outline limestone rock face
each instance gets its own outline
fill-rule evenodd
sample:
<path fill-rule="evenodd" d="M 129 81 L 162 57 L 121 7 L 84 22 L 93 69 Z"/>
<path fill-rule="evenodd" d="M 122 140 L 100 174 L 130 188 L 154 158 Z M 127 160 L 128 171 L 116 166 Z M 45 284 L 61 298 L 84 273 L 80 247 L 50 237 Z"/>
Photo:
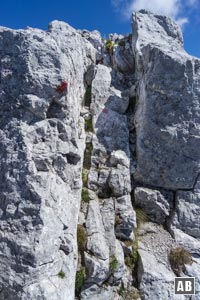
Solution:
<path fill-rule="evenodd" d="M 189 55 L 183 49 L 183 40 L 180 28 L 170 19 L 143 10 L 133 15 L 133 34 L 125 35 L 111 34 L 106 42 L 98 31 L 76 30 L 64 22 L 52 21 L 47 31 L 29 28 L 25 30 L 16 30 L 0 27 L 0 248 L 0 300 L 186 300 L 200 300 L 200 283 L 199 279 L 200 265 L 200 183 L 199 179 L 200 149 L 200 60 Z M 169 259 L 170 251 L 176 247 L 183 247 L 191 257 L 191 264 L 182 264 L 182 276 L 197 277 L 195 297 L 176 297 L 173 292 L 173 282 L 175 275 Z"/>
<path fill-rule="evenodd" d="M 141 11 L 133 16 L 133 50 L 135 54 L 136 70 L 136 74 L 138 81 L 137 89 L 138 99 L 136 107 L 135 122 L 137 138 L 137 169 L 134 176 L 136 180 L 142 183 L 173 190 L 182 189 L 192 189 L 199 172 L 200 154 L 198 150 L 200 145 L 199 111 L 200 111 L 199 101 L 200 93 L 200 60 L 190 56 L 183 50 L 183 45 L 182 36 L 179 27 L 170 19 L 166 17 L 154 15 L 145 11 Z"/>
<path fill-rule="evenodd" d="M 143 209 L 144 211 L 148 216 L 151 220 L 161 224 L 165 223 L 167 217 L 169 217 L 170 213 L 170 208 L 173 204 L 173 195 L 174 194 L 165 192 L 163 193 L 159 191 L 146 188 L 143 188 L 137 187 L 134 192 L 135 201 L 135 205 Z"/>
<path fill-rule="evenodd" d="M 78 218 L 82 182 L 80 174 L 84 147 L 83 123 L 80 118 L 80 106 L 84 93 L 84 83 L 82 79 L 87 67 L 95 60 L 95 50 L 92 45 L 79 35 L 75 29 L 64 23 L 55 21 L 51 23 L 47 32 L 35 29 L 20 30 L 16 31 L 4 28 L 0 28 L 0 58 L 1 62 L 0 71 L 0 105 L 1 109 L 0 132 L 1 139 L 0 143 L 1 155 L 0 165 L 1 169 L 0 196 L 2 200 L 0 206 L 1 217 L 0 222 L 1 233 L 0 238 L 0 266 L 1 270 L 0 279 L 1 290 L 0 299 L 53 299 L 74 299 L 74 288 L 76 265 L 76 226 Z M 58 275 L 61 271 L 66 275 L 62 280 Z"/>
<path fill-rule="evenodd" d="M 133 175 L 136 182 L 144 186 L 135 188 L 135 205 L 143 209 L 149 218 L 155 222 L 168 224 L 169 232 L 173 234 L 175 245 L 171 245 L 167 250 L 167 240 L 165 246 L 161 247 L 156 243 L 165 239 L 165 231 L 154 240 L 154 232 L 150 228 L 139 237 L 140 243 L 139 248 L 140 258 L 139 277 L 142 299 L 177 299 L 173 293 L 173 279 L 174 275 L 169 265 L 164 272 L 164 258 L 160 256 L 160 261 L 156 261 L 155 251 L 150 244 L 145 247 L 141 246 L 147 240 L 150 232 L 152 242 L 156 244 L 158 249 L 163 248 L 167 252 L 165 256 L 169 255 L 170 248 L 180 245 L 198 259 L 190 265 L 186 265 L 183 272 L 185 276 L 195 276 L 199 266 L 199 178 L 199 143 L 200 129 L 199 125 L 200 73 L 200 60 L 190 56 L 184 51 L 182 35 L 178 26 L 167 17 L 154 15 L 146 11 L 141 11 L 133 15 L 133 37 L 132 44 L 135 55 L 136 95 L 137 100 L 135 109 L 134 122 L 136 130 L 136 169 Z M 200 299 L 199 288 L 199 283 L 197 279 L 197 292 L 195 299 Z M 165 196 L 159 192 L 164 189 Z M 181 299 L 189 299 L 184 295 Z M 159 286 L 155 285 L 159 280 Z"/>
<path fill-rule="evenodd" d="M 173 223 L 175 227 L 180 229 L 186 233 L 194 237 L 199 239 L 200 237 L 200 183 L 199 178 L 196 184 L 193 191 L 178 191 L 176 197 L 176 212 L 174 216 Z"/>

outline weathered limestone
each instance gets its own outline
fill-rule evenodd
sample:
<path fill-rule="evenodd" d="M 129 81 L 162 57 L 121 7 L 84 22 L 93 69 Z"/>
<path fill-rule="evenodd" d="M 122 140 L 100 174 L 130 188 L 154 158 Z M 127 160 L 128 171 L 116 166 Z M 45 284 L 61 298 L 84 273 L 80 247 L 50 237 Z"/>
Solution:
<path fill-rule="evenodd" d="M 137 140 L 137 168 L 134 176 L 136 180 L 142 183 L 173 190 L 184 189 L 192 189 L 199 173 L 200 153 L 198 150 L 200 146 L 200 130 L 199 125 L 200 121 L 199 114 L 200 108 L 199 104 L 200 90 L 200 60 L 189 55 L 183 50 L 183 43 L 181 31 L 177 24 L 167 17 L 154 15 L 150 12 L 142 11 L 133 15 L 133 40 L 132 44 L 135 55 L 137 83 L 137 95 L 138 99 L 136 107 L 135 121 Z"/>
<path fill-rule="evenodd" d="M 158 300 L 162 299 L 177 300 L 184 300 L 189 299 L 189 297 L 181 296 L 174 296 L 174 279 L 175 275 L 171 269 L 168 259 L 168 254 L 171 248 L 175 246 L 175 243 L 170 234 L 165 231 L 162 226 L 159 226 L 152 223 L 146 223 L 141 226 L 139 230 L 139 246 L 138 250 L 140 255 L 138 271 L 139 288 L 141 295 L 142 299 L 146 300 L 148 299 L 152 299 Z"/>
<path fill-rule="evenodd" d="M 95 61 L 95 49 L 70 26 L 62 22 L 55 21 L 50 24 L 47 32 L 31 28 L 16 31 L 5 28 L 0 28 L 0 57 L 1 61 L 0 102 L 1 112 L 0 131 L 1 167 L 0 196 L 2 200 L 0 206 L 1 217 L 0 222 L 1 233 L 0 238 L 0 284 L 1 288 L 0 299 L 4 300 L 31 299 L 46 299 L 50 300 L 63 299 L 73 300 L 76 265 L 76 230 L 80 201 L 81 178 L 80 173 L 84 146 L 83 123 L 79 118 L 81 102 L 85 91 L 83 77 L 88 65 Z M 62 91 L 57 88 L 64 82 L 69 84 Z M 61 271 L 66 275 L 62 280 L 58 275 Z"/>
<path fill-rule="evenodd" d="M 151 220 L 157 223 L 161 224 L 165 223 L 167 217 L 169 217 L 173 204 L 173 194 L 168 192 L 163 192 L 156 190 L 152 190 L 147 188 L 143 188 L 137 187 L 134 192 L 134 202 L 136 206 L 138 206 L 143 209 L 150 219 Z"/>
<path fill-rule="evenodd" d="M 195 237 L 199 239 L 200 239 L 200 183 L 199 178 L 196 184 L 193 191 L 178 191 L 176 195 L 176 211 L 173 220 L 173 226 L 180 229 L 191 236 Z"/>
<path fill-rule="evenodd" d="M 75 300 L 75 271 L 86 270 L 80 276 L 76 293 L 76 300 L 141 300 L 192 300 L 188 297 L 175 297 L 173 291 L 174 275 L 168 257 L 171 248 L 180 245 L 192 254 L 193 264 L 184 266 L 183 275 L 197 277 L 195 300 L 200 300 L 200 283 L 198 278 L 200 270 L 200 191 L 199 172 L 200 156 L 199 152 L 200 130 L 199 106 L 200 92 L 200 60 L 189 56 L 183 49 L 183 41 L 180 29 L 172 20 L 143 10 L 133 15 L 133 34 L 126 36 L 114 34 L 109 37 L 110 41 L 104 41 L 98 31 L 76 30 L 63 22 L 55 21 L 50 24 L 47 32 L 30 28 L 23 30 L 13 30 L 1 27 L 0 32 L 0 233 L 0 300 Z M 82 249 L 77 249 L 76 233 L 78 221 L 83 231 L 78 244 L 82 243 Z M 148 218 L 140 221 L 139 213 Z M 133 206 L 138 208 L 136 217 Z"/>

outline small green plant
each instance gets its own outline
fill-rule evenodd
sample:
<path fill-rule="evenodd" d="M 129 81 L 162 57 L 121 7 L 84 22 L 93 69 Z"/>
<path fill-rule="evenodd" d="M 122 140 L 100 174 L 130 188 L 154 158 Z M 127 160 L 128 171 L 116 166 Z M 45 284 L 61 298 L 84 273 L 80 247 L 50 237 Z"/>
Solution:
<path fill-rule="evenodd" d="M 92 119 L 85 119 L 85 131 L 89 132 L 93 132 L 93 130 Z"/>
<path fill-rule="evenodd" d="M 81 197 L 82 201 L 86 203 L 89 203 L 90 199 L 90 196 L 87 188 L 83 188 L 82 190 Z"/>
<path fill-rule="evenodd" d="M 86 247 L 87 241 L 87 235 L 86 230 L 83 225 L 79 224 L 78 223 L 77 232 L 77 238 L 78 250 L 80 253 L 84 251 Z"/>
<path fill-rule="evenodd" d="M 80 297 L 79 296 L 81 292 L 82 287 L 83 287 L 86 275 L 85 274 L 85 268 L 83 267 L 78 271 L 76 273 L 75 287 L 75 291 L 76 297 Z"/>
<path fill-rule="evenodd" d="M 109 39 L 105 42 L 107 43 L 105 45 L 107 52 L 110 52 L 108 53 L 112 55 L 113 54 L 114 42 Z"/>
<path fill-rule="evenodd" d="M 115 256 L 113 254 L 110 258 L 109 267 L 110 272 L 113 273 L 117 270 L 119 264 Z"/>
<path fill-rule="evenodd" d="M 91 85 L 89 85 L 86 90 L 84 99 L 86 100 L 84 102 L 85 106 L 90 107 L 91 102 L 92 98 L 92 89 Z"/>
<path fill-rule="evenodd" d="M 129 240 L 124 240 L 123 242 L 127 248 L 128 247 L 129 247 L 133 245 L 133 242 Z"/>
<path fill-rule="evenodd" d="M 138 248 L 138 231 L 136 228 L 134 232 L 135 237 L 135 241 L 132 244 L 132 251 L 130 255 L 125 257 L 125 264 L 132 270 L 134 270 L 138 262 L 139 257 Z M 128 241 L 129 243 L 131 242 L 129 241 Z"/>
<path fill-rule="evenodd" d="M 120 286 L 120 288 L 118 292 L 119 295 L 122 296 L 123 296 L 123 295 L 125 291 L 124 283 L 122 282 Z"/>
<path fill-rule="evenodd" d="M 137 222 L 138 228 L 140 225 L 141 224 L 149 221 L 149 217 L 148 216 L 141 208 L 137 207 L 138 208 L 135 208 Z"/>
<path fill-rule="evenodd" d="M 83 167 L 88 170 L 90 169 L 91 165 L 91 157 L 93 148 L 92 143 L 88 143 L 87 142 L 85 151 L 84 156 Z"/>
<path fill-rule="evenodd" d="M 119 294 L 124 300 L 136 300 L 140 299 L 140 295 L 138 290 L 137 289 L 133 287 L 127 290 L 124 289 L 124 287 L 121 289 L 120 287 Z"/>
<path fill-rule="evenodd" d="M 88 178 L 88 174 L 86 169 L 84 167 L 82 170 L 82 177 L 83 187 L 87 187 Z"/>
<path fill-rule="evenodd" d="M 66 278 L 65 277 L 65 272 L 61 270 L 58 274 L 58 277 L 62 279 Z"/>
<path fill-rule="evenodd" d="M 171 249 L 170 253 L 169 254 L 169 261 L 173 270 L 175 273 L 175 274 L 179 275 L 183 269 L 185 264 L 192 264 L 192 257 L 190 253 L 185 249 L 182 247 L 181 246 Z"/>

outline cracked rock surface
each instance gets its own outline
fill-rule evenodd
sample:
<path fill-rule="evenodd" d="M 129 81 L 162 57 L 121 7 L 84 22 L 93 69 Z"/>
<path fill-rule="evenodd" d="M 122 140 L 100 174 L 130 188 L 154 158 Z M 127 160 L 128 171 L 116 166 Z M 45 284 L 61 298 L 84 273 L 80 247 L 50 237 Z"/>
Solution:
<path fill-rule="evenodd" d="M 0 209 L 0 300 L 187 300 L 200 300 L 200 181 L 199 177 L 200 151 L 200 60 L 187 54 L 184 50 L 181 30 L 172 19 L 142 10 L 132 16 L 133 33 L 126 35 L 111 34 L 108 40 L 104 40 L 98 31 L 76 30 L 64 22 L 56 21 L 50 23 L 47 31 L 36 29 L 16 30 L 0 27 Z M 190 263 L 182 262 L 180 276 L 196 277 L 196 295 L 175 297 L 173 282 L 176 274 L 168 256 L 178 247 L 185 250 L 190 259 Z"/>

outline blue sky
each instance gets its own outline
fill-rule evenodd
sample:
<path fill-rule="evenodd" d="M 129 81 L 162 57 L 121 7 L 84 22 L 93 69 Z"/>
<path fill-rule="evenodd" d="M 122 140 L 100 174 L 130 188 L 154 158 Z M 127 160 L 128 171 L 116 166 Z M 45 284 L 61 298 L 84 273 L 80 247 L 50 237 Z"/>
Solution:
<path fill-rule="evenodd" d="M 191 54 L 200 57 L 200 0 L 53 0 L 5 0 L 1 2 L 0 11 L 0 25 L 12 28 L 24 28 L 28 26 L 46 29 L 49 22 L 56 19 L 67 22 L 76 28 L 93 30 L 96 29 L 100 31 L 103 36 L 107 35 L 114 32 L 121 33 L 129 33 L 131 30 L 130 19 L 131 11 L 143 8 L 149 9 L 155 12 L 168 15 L 177 20 L 184 30 L 185 48 Z"/>

